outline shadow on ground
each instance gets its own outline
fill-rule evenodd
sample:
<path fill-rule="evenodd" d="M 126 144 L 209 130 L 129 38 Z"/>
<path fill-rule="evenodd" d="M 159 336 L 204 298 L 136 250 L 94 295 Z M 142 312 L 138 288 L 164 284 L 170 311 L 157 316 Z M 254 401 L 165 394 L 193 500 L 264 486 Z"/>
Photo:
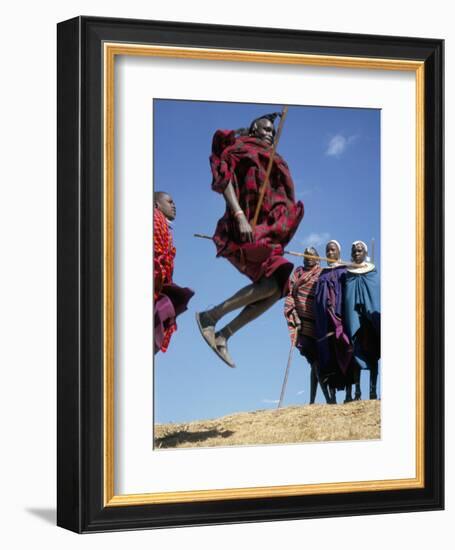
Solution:
<path fill-rule="evenodd" d="M 46 522 L 51 524 L 56 525 L 56 509 L 36 508 L 26 508 L 26 512 L 39 518 Z"/>
<path fill-rule="evenodd" d="M 164 436 L 155 439 L 155 444 L 158 449 L 171 448 L 186 443 L 196 443 L 206 441 L 210 439 L 226 438 L 231 436 L 235 432 L 228 430 L 210 429 L 194 432 L 190 432 L 181 430 L 167 434 Z"/>

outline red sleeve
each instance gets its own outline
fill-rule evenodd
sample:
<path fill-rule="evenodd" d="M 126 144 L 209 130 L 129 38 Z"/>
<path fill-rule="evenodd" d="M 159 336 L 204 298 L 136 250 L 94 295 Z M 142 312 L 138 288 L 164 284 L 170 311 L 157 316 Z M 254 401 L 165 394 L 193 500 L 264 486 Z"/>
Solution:
<path fill-rule="evenodd" d="M 236 166 L 236 160 L 230 153 L 231 146 L 234 145 L 236 140 L 234 131 L 230 130 L 217 130 L 213 136 L 212 145 L 212 153 L 210 157 L 210 164 L 213 178 L 212 181 L 212 190 L 219 193 L 223 193 L 226 187 L 231 180 Z"/>

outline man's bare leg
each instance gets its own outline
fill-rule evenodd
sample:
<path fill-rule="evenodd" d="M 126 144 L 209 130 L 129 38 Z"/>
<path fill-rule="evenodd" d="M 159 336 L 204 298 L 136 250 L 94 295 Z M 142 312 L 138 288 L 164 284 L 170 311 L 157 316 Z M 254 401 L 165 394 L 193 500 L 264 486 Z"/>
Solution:
<path fill-rule="evenodd" d="M 227 342 L 229 338 L 244 326 L 252 321 L 261 315 L 277 302 L 281 298 L 281 293 L 277 285 L 273 294 L 264 299 L 249 304 L 229 323 L 222 329 L 215 334 L 215 340 L 216 346 L 221 356 L 229 366 L 234 366 L 234 362 L 230 356 L 227 347 Z"/>
<path fill-rule="evenodd" d="M 262 300 L 269 297 L 274 294 L 279 290 L 277 282 L 275 278 L 266 278 L 264 277 L 259 281 L 246 286 L 229 298 L 213 308 L 202 313 L 208 313 L 215 322 L 219 321 L 225 315 L 237 309 Z"/>
<path fill-rule="evenodd" d="M 369 364 L 370 370 L 370 400 L 376 400 L 377 398 L 377 389 L 378 367 L 378 363 L 377 361 L 373 361 Z"/>
<path fill-rule="evenodd" d="M 361 371 L 360 367 L 358 367 L 355 372 L 355 391 L 354 400 L 356 401 L 361 400 L 361 387 L 360 383 L 361 377 Z"/>
<path fill-rule="evenodd" d="M 266 299 L 279 291 L 279 287 L 275 278 L 264 278 L 259 281 L 246 286 L 229 298 L 213 308 L 196 314 L 196 319 L 203 337 L 212 348 L 215 347 L 215 325 L 225 315 L 237 309 L 243 308 L 253 303 Z"/>
<path fill-rule="evenodd" d="M 310 404 L 314 404 L 315 402 L 317 391 L 318 382 L 317 369 L 317 363 L 315 362 L 311 364 L 310 386 Z"/>

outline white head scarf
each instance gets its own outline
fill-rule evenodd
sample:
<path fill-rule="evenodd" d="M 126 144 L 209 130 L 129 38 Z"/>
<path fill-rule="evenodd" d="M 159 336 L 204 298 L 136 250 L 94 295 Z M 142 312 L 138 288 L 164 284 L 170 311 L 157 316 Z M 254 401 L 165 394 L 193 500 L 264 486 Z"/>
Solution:
<path fill-rule="evenodd" d="M 367 255 L 365 259 L 366 262 L 370 262 L 370 258 L 368 255 L 368 249 L 367 244 L 363 241 L 359 240 L 352 242 L 351 248 L 356 245 L 359 244 L 361 244 L 364 248 Z"/>
<path fill-rule="evenodd" d="M 326 247 L 327 249 L 327 247 L 330 243 L 334 243 L 337 247 L 339 252 L 340 257 L 341 255 L 341 247 L 340 243 L 336 240 L 332 239 L 327 242 Z"/>
<path fill-rule="evenodd" d="M 339 261 L 341 257 L 341 247 L 340 243 L 336 240 L 334 239 L 332 239 L 327 242 L 325 250 L 326 249 L 327 251 L 327 247 L 330 243 L 334 243 L 338 249 L 339 255 L 337 260 L 333 262 L 330 262 L 329 266 L 331 267 L 335 267 L 339 265 Z"/>

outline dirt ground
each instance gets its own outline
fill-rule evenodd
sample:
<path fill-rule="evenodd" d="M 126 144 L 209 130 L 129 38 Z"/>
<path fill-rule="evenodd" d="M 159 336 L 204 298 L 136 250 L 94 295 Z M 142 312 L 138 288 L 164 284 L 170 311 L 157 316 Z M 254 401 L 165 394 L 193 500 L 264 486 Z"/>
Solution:
<path fill-rule="evenodd" d="M 235 446 L 246 445 L 300 443 L 307 442 L 381 439 L 381 428 L 380 401 L 355 401 L 347 404 L 333 405 L 315 405 L 295 406 L 273 410 L 265 410 L 229 415 L 216 419 L 177 424 L 156 424 L 155 429 L 155 449 L 161 449 L 193 447 Z"/>

